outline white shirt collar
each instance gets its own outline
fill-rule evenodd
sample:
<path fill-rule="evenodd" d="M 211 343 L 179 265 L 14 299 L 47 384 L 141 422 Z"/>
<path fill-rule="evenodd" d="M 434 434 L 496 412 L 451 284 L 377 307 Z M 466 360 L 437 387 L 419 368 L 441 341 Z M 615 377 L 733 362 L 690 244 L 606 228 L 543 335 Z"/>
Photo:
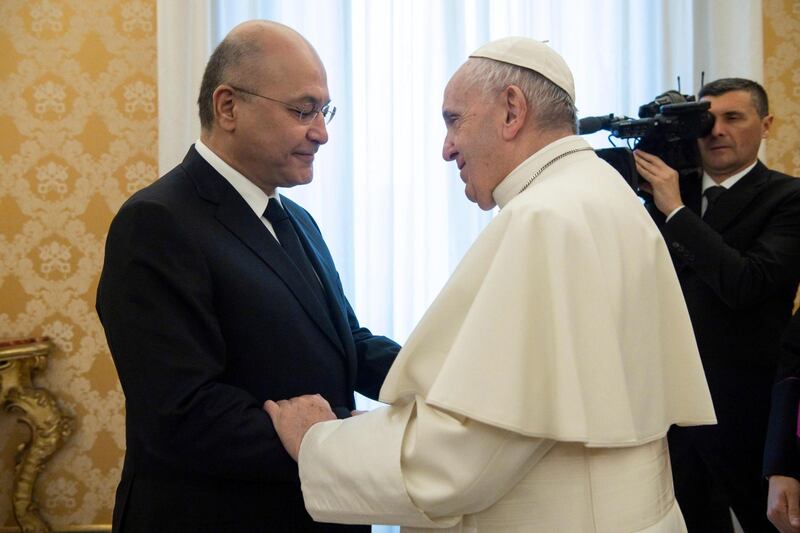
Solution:
<path fill-rule="evenodd" d="M 199 139 L 195 143 L 195 148 L 199 155 L 204 159 L 221 175 L 229 182 L 256 214 L 259 218 L 263 216 L 270 198 L 274 197 L 280 201 L 277 191 L 270 196 L 251 181 L 224 161 Z"/>
<path fill-rule="evenodd" d="M 749 166 L 718 184 L 714 181 L 708 173 L 704 171 L 702 182 L 702 192 L 704 193 L 707 188 L 718 185 L 729 189 L 756 166 L 758 159 Z"/>
<path fill-rule="evenodd" d="M 496 186 L 492 194 L 495 201 L 501 209 L 516 196 L 526 188 L 529 181 L 535 176 L 535 182 L 544 181 L 552 168 L 557 167 L 559 159 L 572 152 L 583 151 L 592 151 L 591 147 L 585 139 L 576 135 L 572 135 L 557 140 L 542 148 L 517 166 L 513 171 Z"/>

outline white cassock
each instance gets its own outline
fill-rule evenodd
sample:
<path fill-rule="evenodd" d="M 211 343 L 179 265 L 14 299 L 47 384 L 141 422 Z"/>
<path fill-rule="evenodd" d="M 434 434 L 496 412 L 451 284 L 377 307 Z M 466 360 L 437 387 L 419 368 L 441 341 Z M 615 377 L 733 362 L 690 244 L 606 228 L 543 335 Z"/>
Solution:
<path fill-rule="evenodd" d="M 598 158 L 582 138 L 571 136 L 548 145 L 521 164 L 493 192 L 501 210 L 475 242 L 409 338 L 384 383 L 380 400 L 392 405 L 349 419 L 316 424 L 305 435 L 298 458 L 305 505 L 315 520 L 325 522 L 401 524 L 410 530 L 433 528 L 464 532 L 685 532 L 683 519 L 673 494 L 666 433 L 671 424 L 690 425 L 715 424 L 715 416 L 682 294 L 664 240 L 634 193 L 615 170 Z"/>

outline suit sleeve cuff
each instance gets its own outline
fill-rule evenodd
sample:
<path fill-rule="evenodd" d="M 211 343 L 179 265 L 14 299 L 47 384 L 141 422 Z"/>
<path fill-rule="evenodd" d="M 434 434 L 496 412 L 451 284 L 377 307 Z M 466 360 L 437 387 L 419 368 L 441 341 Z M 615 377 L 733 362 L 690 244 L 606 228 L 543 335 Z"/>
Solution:
<path fill-rule="evenodd" d="M 665 222 L 667 222 L 679 211 L 685 207 L 684 205 L 681 205 L 670 212 L 667 216 L 665 220 Z"/>
<path fill-rule="evenodd" d="M 793 477 L 800 479 L 800 460 L 798 460 L 798 438 L 797 434 L 798 414 L 798 403 L 800 399 L 800 379 L 794 378 L 787 378 L 775 384 L 773 388 L 771 409 L 764 454 L 764 469 L 763 473 L 765 477 L 776 474 Z"/>

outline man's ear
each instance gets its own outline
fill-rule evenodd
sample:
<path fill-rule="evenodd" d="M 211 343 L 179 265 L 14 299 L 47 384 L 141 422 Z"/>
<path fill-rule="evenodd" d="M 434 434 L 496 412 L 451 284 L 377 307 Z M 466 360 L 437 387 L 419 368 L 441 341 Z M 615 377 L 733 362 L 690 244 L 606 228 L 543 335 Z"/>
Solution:
<path fill-rule="evenodd" d="M 236 128 L 237 106 L 234 96 L 234 90 L 230 87 L 226 85 L 221 85 L 217 87 L 212 95 L 212 100 L 215 119 L 220 128 L 226 131 L 232 131 Z"/>
<path fill-rule="evenodd" d="M 509 85 L 503 92 L 502 96 L 505 109 L 505 119 L 502 132 L 504 140 L 513 140 L 518 134 L 525 122 L 528 112 L 528 105 L 524 94 L 520 88 L 515 85 Z"/>
<path fill-rule="evenodd" d="M 761 118 L 762 139 L 766 139 L 769 135 L 769 133 L 773 120 L 773 115 L 768 115 L 762 119 Z"/>

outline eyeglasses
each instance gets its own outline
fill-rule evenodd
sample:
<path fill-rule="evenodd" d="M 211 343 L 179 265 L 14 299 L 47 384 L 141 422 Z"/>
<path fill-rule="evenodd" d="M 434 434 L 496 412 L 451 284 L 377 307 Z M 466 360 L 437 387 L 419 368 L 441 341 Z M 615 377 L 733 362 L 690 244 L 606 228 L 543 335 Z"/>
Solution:
<path fill-rule="evenodd" d="M 278 103 L 293 111 L 297 112 L 299 121 L 303 123 L 308 124 L 314 121 L 319 113 L 322 115 L 324 123 L 328 125 L 336 114 L 336 107 L 329 103 L 319 108 L 315 108 L 313 104 L 309 103 L 298 105 L 286 102 L 270 97 L 259 94 L 245 89 L 230 85 L 231 88 L 237 91 Z"/>

